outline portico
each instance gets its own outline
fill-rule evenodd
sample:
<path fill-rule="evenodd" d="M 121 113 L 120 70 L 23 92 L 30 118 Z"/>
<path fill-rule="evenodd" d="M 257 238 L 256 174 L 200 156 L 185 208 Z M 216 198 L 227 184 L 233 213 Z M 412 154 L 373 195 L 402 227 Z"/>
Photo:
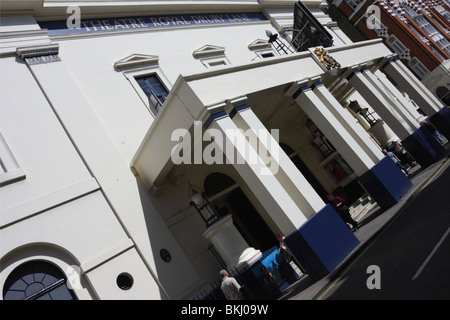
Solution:
<path fill-rule="evenodd" d="M 392 54 L 379 40 L 372 40 L 328 49 L 329 53 L 341 66 L 330 70 L 323 66 L 312 50 L 241 65 L 229 66 L 201 73 L 179 76 L 157 117 L 148 132 L 132 162 L 133 167 L 149 190 L 155 190 L 166 183 L 177 167 L 172 158 L 174 150 L 179 153 L 179 142 L 189 140 L 194 158 L 197 150 L 214 149 L 214 156 L 223 155 L 225 161 L 221 164 L 202 163 L 194 167 L 194 161 L 184 165 L 185 171 L 196 171 L 196 175 L 191 174 L 197 185 L 202 186 L 207 173 L 225 171 L 240 183 L 245 195 L 252 203 L 273 234 L 282 233 L 286 235 L 294 254 L 312 276 L 319 277 L 333 269 L 357 243 L 356 238 L 314 188 L 303 172 L 297 168 L 280 146 L 280 142 L 302 145 L 302 159 L 313 166 L 313 174 L 330 194 L 338 185 L 327 172 L 322 162 L 336 158 L 320 158 L 318 150 L 311 147 L 310 132 L 305 124 L 311 121 L 331 143 L 333 157 L 338 157 L 349 165 L 352 175 L 382 207 L 391 207 L 412 186 L 409 180 L 381 151 L 381 147 L 342 104 L 349 93 L 338 95 L 333 84 L 343 82 L 348 91 L 357 90 L 398 138 L 404 141 L 419 129 L 419 124 L 411 113 L 400 102 L 395 102 L 374 73 Z M 211 143 L 191 139 L 199 129 L 197 123 L 202 123 L 200 136 L 209 135 Z M 171 133 L 181 128 L 185 134 L 174 140 Z M 336 249 L 335 237 L 340 237 L 345 240 Z M 278 130 L 279 137 L 271 136 L 272 130 Z M 233 248 L 233 243 L 228 243 L 222 248 Z M 233 158 L 226 157 L 232 151 Z M 233 237 L 223 237 L 230 241 Z"/>

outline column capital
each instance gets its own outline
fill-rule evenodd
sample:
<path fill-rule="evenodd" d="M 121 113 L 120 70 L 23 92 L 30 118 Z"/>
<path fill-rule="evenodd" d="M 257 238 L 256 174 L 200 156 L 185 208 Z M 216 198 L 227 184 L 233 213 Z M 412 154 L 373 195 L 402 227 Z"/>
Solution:
<path fill-rule="evenodd" d="M 233 119 L 236 114 L 241 111 L 246 110 L 251 108 L 246 104 L 244 104 L 233 108 L 229 113 L 230 118 Z"/>
<path fill-rule="evenodd" d="M 227 107 L 225 108 L 230 109 L 231 107 L 231 109 L 238 106 L 243 105 L 247 103 L 247 96 L 242 96 L 234 98 L 225 100 L 226 105 Z"/>
<path fill-rule="evenodd" d="M 231 99 L 225 101 L 226 105 L 225 110 L 230 116 L 230 118 L 233 118 L 236 114 L 237 112 L 250 108 L 247 104 L 247 97 L 245 96 L 241 96 L 243 97 L 239 97 Z"/>
<path fill-rule="evenodd" d="M 350 81 L 351 78 L 356 74 L 360 73 L 360 70 L 354 69 L 354 71 L 353 69 L 347 77 L 346 75 L 346 80 L 349 81 Z"/>
<path fill-rule="evenodd" d="M 315 77 L 310 77 L 299 80 L 294 82 L 290 88 L 286 91 L 285 96 L 289 96 L 293 97 L 294 100 L 303 92 L 310 89 L 313 87 L 317 86 L 317 84 L 321 84 L 321 77 L 319 76 L 313 76 Z"/>
<path fill-rule="evenodd" d="M 305 85 L 303 86 L 302 86 L 296 90 L 292 96 L 292 97 L 294 100 L 298 98 L 297 97 L 301 94 L 306 91 L 311 90 L 311 87 L 309 85 Z"/>
<path fill-rule="evenodd" d="M 247 96 L 242 96 L 240 97 L 232 98 L 220 103 L 208 106 L 207 106 L 202 114 L 198 119 L 203 122 L 204 129 L 208 129 L 214 121 L 221 119 L 225 117 L 230 116 L 232 119 L 236 113 L 244 109 L 251 108 L 246 104 L 247 100 Z"/>
<path fill-rule="evenodd" d="M 354 65 L 348 68 L 347 69 L 342 75 L 342 78 L 344 78 L 348 81 L 356 74 L 360 72 L 369 71 L 367 63 L 359 63 L 361 64 Z"/>
<path fill-rule="evenodd" d="M 321 82 L 319 81 L 318 81 L 314 83 L 309 87 L 313 90 L 318 87 L 321 86 L 325 85 Z"/>
<path fill-rule="evenodd" d="M 202 121 L 204 129 L 209 129 L 213 123 L 215 121 L 223 118 L 228 117 L 228 113 L 225 111 L 226 105 L 225 101 L 214 105 L 207 106 L 199 118 L 199 121 Z"/>
<path fill-rule="evenodd" d="M 395 53 L 390 55 L 383 57 L 379 63 L 378 62 L 379 69 L 383 70 L 387 65 L 399 59 L 398 56 L 399 55 Z"/>

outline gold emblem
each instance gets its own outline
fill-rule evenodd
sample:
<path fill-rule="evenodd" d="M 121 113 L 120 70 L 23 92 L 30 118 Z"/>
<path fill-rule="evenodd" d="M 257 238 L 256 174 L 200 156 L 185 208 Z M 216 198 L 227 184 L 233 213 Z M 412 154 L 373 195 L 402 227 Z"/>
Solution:
<path fill-rule="evenodd" d="M 315 48 L 314 51 L 315 54 L 318 58 L 321 63 L 325 66 L 327 70 L 329 70 L 333 68 L 340 68 L 340 64 L 333 58 L 332 58 L 324 48 Z"/>

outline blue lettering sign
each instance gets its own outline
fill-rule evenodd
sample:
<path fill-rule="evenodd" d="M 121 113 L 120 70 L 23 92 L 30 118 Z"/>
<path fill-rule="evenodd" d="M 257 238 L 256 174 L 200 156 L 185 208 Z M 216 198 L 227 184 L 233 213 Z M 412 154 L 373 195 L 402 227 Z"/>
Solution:
<path fill-rule="evenodd" d="M 61 35 L 85 33 L 103 32 L 112 31 L 120 31 L 134 29 L 156 28 L 214 24 L 238 23 L 264 21 L 268 19 L 261 13 L 218 13 L 214 14 L 180 15 L 138 16 L 134 17 L 81 19 L 79 27 L 68 28 L 65 20 L 55 21 L 44 21 L 38 22 L 41 28 L 48 30 L 49 35 Z"/>

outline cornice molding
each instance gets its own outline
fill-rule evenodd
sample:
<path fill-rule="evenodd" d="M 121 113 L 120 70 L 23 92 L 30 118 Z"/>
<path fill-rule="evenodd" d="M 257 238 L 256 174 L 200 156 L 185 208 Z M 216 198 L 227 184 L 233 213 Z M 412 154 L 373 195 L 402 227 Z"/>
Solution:
<path fill-rule="evenodd" d="M 223 55 L 225 51 L 225 48 L 220 46 L 210 45 L 206 45 L 202 47 L 193 51 L 193 56 L 196 58 L 215 55 Z"/>
<path fill-rule="evenodd" d="M 59 52 L 59 44 L 57 43 L 51 43 L 47 44 L 30 46 L 18 47 L 16 49 L 16 53 L 20 58 L 24 59 L 42 56 L 47 55 L 57 55 Z"/>
<path fill-rule="evenodd" d="M 248 45 L 248 48 L 251 50 L 264 49 L 271 48 L 271 44 L 267 41 L 269 40 L 257 39 Z"/>
<path fill-rule="evenodd" d="M 154 64 L 158 64 L 159 58 L 159 56 L 155 55 L 137 54 L 133 54 L 119 60 L 114 63 L 114 67 L 120 69 L 139 66 L 145 66 Z"/>

